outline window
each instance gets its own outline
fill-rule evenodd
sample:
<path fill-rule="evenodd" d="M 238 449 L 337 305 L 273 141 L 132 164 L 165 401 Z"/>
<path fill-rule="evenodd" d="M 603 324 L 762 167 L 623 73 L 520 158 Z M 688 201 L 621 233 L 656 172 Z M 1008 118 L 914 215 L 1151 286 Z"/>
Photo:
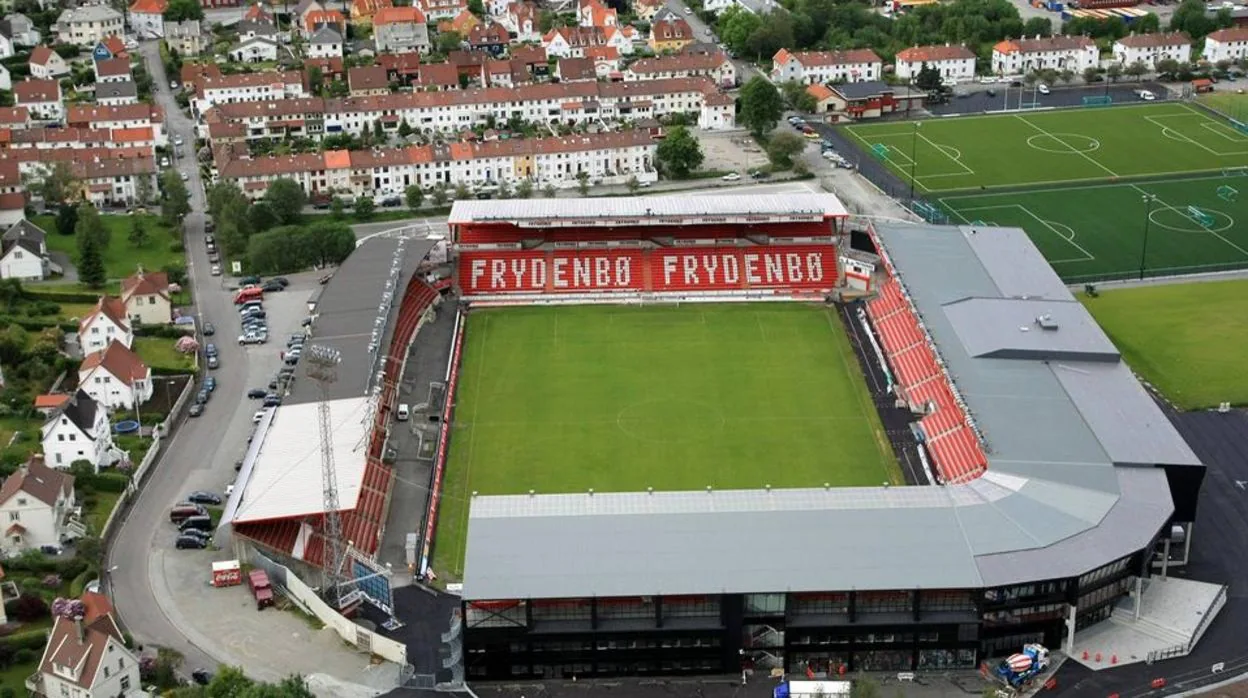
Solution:
<path fill-rule="evenodd" d="M 24 497 L 18 497 L 17 502 L 18 506 L 25 506 L 27 501 Z"/>
<path fill-rule="evenodd" d="M 122 676 L 120 682 L 120 687 L 122 691 L 126 691 L 130 689 L 131 682 L 129 676 Z"/>

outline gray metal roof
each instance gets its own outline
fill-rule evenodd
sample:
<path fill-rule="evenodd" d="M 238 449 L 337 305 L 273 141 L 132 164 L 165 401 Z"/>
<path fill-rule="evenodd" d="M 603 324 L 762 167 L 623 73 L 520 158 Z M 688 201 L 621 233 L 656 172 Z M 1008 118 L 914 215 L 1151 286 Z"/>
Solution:
<path fill-rule="evenodd" d="M 828 216 L 848 216 L 847 211 L 835 195 L 814 193 L 758 196 L 708 196 L 686 197 L 675 196 L 602 198 L 594 199 L 591 205 L 580 199 L 557 199 L 467 200 L 456 201 L 448 218 L 450 225 L 487 221 L 512 221 L 560 219 L 583 219 L 600 221 L 618 218 L 733 216 L 751 216 L 809 214 Z"/>
<path fill-rule="evenodd" d="M 858 589 L 977 587 L 1078 575 L 1144 547 L 1174 511 L 1164 471 L 1150 465 L 1200 463 L 1120 358 L 1117 351 L 1020 229 L 981 229 L 893 224 L 877 226 L 878 236 L 984 438 L 990 464 L 985 476 L 964 485 L 939 487 L 847 488 L 760 491 L 477 496 L 470 508 L 463 594 L 474 599 Z"/>

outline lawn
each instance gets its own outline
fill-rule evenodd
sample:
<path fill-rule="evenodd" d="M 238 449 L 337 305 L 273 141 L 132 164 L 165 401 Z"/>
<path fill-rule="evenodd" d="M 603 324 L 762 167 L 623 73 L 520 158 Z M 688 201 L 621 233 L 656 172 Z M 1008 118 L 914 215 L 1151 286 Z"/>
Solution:
<path fill-rule="evenodd" d="M 109 231 L 109 245 L 104 254 L 104 261 L 107 278 L 112 282 L 133 275 L 139 266 L 150 271 L 159 271 L 169 264 L 184 261 L 184 253 L 172 251 L 172 243 L 181 241 L 181 235 L 177 230 L 165 226 L 158 216 L 147 214 L 125 215 L 101 214 L 100 218 Z M 49 232 L 47 242 L 49 250 L 65 253 L 76 265 L 78 255 L 76 237 L 59 235 L 55 230 L 55 218 L 51 216 L 36 216 L 32 222 Z M 149 238 L 144 246 L 136 247 L 128 241 L 134 219 L 142 220 Z"/>
<path fill-rule="evenodd" d="M 154 369 L 164 369 L 190 372 L 194 370 L 193 355 L 183 354 L 175 350 L 176 340 L 171 338 L 157 337 L 135 337 L 133 349 L 148 366 Z"/>
<path fill-rule="evenodd" d="M 912 175 L 918 192 L 925 194 L 944 191 L 1042 185 L 1065 182 L 1114 180 L 1125 177 L 1162 177 L 1186 173 L 1219 172 L 1227 168 L 1248 166 L 1248 134 L 1188 104 L 1160 103 L 1151 105 L 1047 111 L 848 126 L 847 131 L 869 157 L 879 157 L 907 183 Z"/>
<path fill-rule="evenodd" d="M 97 491 L 89 495 L 93 501 L 91 507 L 84 507 L 84 511 L 86 522 L 92 534 L 98 536 L 102 534 L 104 527 L 121 496 L 120 493 Z"/>
<path fill-rule="evenodd" d="M 0 692 L 7 688 L 12 688 L 14 695 L 21 696 L 28 695 L 25 686 L 25 680 L 38 671 L 39 658 L 29 663 L 19 664 L 13 664 L 4 669 L 0 669 Z"/>
<path fill-rule="evenodd" d="M 1248 95 L 1234 92 L 1220 92 L 1216 91 L 1202 94 L 1197 97 L 1198 101 L 1213 109 L 1218 111 L 1230 118 L 1243 122 L 1248 122 Z"/>
<path fill-rule="evenodd" d="M 903 480 L 837 315 L 829 308 L 801 304 L 696 305 L 639 307 L 605 306 L 534 307 L 473 311 L 469 318 L 433 565 L 440 575 L 456 579 L 461 575 L 469 493 L 492 494 L 609 491 L 724 489 L 773 487 L 870 486 Z"/>
<path fill-rule="evenodd" d="M 951 222 L 1023 227 L 1056 270 L 1068 282 L 1139 277 L 1142 263 L 1147 277 L 1248 267 L 1248 176 L 1213 176 L 1150 183 L 1085 185 L 1029 191 L 945 196 L 932 199 L 949 213 Z M 1202 223 L 1188 207 L 1193 207 L 1211 217 Z M 1229 187 L 1237 193 L 1232 196 L 1226 191 L 1218 195 L 1221 187 Z M 1157 198 L 1150 202 L 1143 200 L 1146 194 Z M 1147 250 L 1144 245 L 1147 224 Z"/>

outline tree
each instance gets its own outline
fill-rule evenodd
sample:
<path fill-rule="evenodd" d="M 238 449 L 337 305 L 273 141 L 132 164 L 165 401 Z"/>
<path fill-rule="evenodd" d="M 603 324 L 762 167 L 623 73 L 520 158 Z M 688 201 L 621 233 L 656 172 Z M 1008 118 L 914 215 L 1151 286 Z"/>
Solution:
<path fill-rule="evenodd" d="M 513 194 L 511 186 L 507 180 L 499 180 L 497 188 L 497 197 L 500 199 L 506 199 L 511 198 Z"/>
<path fill-rule="evenodd" d="M 783 101 L 775 86 L 765 78 L 756 75 L 740 90 L 740 112 L 737 120 L 750 129 L 752 134 L 760 138 L 774 129 L 783 112 Z"/>
<path fill-rule="evenodd" d="M 557 20 L 557 16 L 553 11 L 547 10 L 542 10 L 539 15 L 538 19 L 539 31 L 544 34 L 550 31 L 554 28 Z"/>
<path fill-rule="evenodd" d="M 1155 14 L 1150 12 L 1136 19 L 1133 24 L 1132 29 L 1133 33 L 1147 34 L 1160 32 L 1161 27 L 1159 17 Z"/>
<path fill-rule="evenodd" d="M 640 183 L 637 177 L 633 175 L 626 181 L 625 185 L 631 195 L 635 195 L 640 188 Z"/>
<path fill-rule="evenodd" d="M 1047 17 L 1039 16 L 1028 18 L 1023 26 L 1022 36 L 1031 37 L 1037 36 L 1046 37 L 1052 35 L 1052 21 Z"/>
<path fill-rule="evenodd" d="M 1058 72 L 1058 79 L 1064 84 L 1069 84 L 1075 80 L 1075 73 L 1072 69 L 1066 68 Z"/>
<path fill-rule="evenodd" d="M 850 698 L 879 698 L 880 694 L 880 688 L 878 683 L 873 679 L 865 675 L 860 673 L 852 682 L 850 693 Z"/>
<path fill-rule="evenodd" d="M 79 246 L 79 257 L 77 267 L 78 274 L 80 281 L 92 288 L 102 288 L 106 281 L 106 271 L 103 263 L 102 250 L 99 243 L 99 239 L 95 234 L 80 235 Z"/>
<path fill-rule="evenodd" d="M 128 238 L 130 243 L 133 247 L 140 248 L 145 247 L 149 241 L 149 237 L 143 219 L 137 215 L 131 218 L 131 229 Z"/>
<path fill-rule="evenodd" d="M 1182 69 L 1182 65 L 1175 59 L 1166 58 L 1156 61 L 1155 66 L 1155 70 L 1160 76 L 1173 77 Z"/>
<path fill-rule="evenodd" d="M 463 38 L 457 31 L 450 31 L 439 34 L 437 38 L 436 45 L 437 51 L 444 54 L 447 54 L 452 51 L 461 49 Z"/>
<path fill-rule="evenodd" d="M 247 220 L 249 224 L 249 228 L 254 232 L 262 232 L 270 229 L 280 224 L 278 217 L 270 203 L 262 200 L 250 206 L 247 211 Z"/>
<path fill-rule="evenodd" d="M 333 219 L 338 220 L 342 218 L 345 212 L 346 205 L 342 198 L 335 196 L 330 200 L 330 214 Z"/>
<path fill-rule="evenodd" d="M 1089 66 L 1083 70 L 1082 76 L 1085 83 L 1092 84 L 1090 83 L 1096 82 L 1099 76 L 1099 71 L 1097 67 L 1093 66 Z"/>
<path fill-rule="evenodd" d="M 415 211 L 421 208 L 424 198 L 424 191 L 419 185 L 410 185 L 405 191 L 405 202 L 409 209 Z"/>
<path fill-rule="evenodd" d="M 453 192 L 453 198 L 456 200 L 461 200 L 469 198 L 471 195 L 471 190 L 465 182 L 461 181 L 455 184 Z"/>
<path fill-rule="evenodd" d="M 1126 67 L 1125 71 L 1127 75 L 1138 80 L 1149 71 L 1147 67 L 1142 61 L 1137 61 Z"/>
<path fill-rule="evenodd" d="M 1111 63 L 1108 67 L 1106 73 L 1107 77 L 1111 82 L 1115 82 L 1123 76 L 1123 66 L 1119 63 Z"/>
<path fill-rule="evenodd" d="M 57 206 L 75 199 L 81 190 L 81 184 L 74 175 L 70 164 L 63 161 L 56 161 L 50 165 L 40 166 L 40 172 L 36 175 L 31 176 L 26 184 L 27 189 L 34 195 L 42 199 L 47 207 Z"/>
<path fill-rule="evenodd" d="M 139 204 L 144 205 L 152 202 L 153 197 L 152 184 L 151 179 L 147 177 L 138 177 L 135 182 L 136 194 L 136 199 Z"/>
<path fill-rule="evenodd" d="M 545 198 L 555 198 L 557 194 L 557 191 L 553 184 L 547 183 L 542 189 L 542 193 Z"/>
<path fill-rule="evenodd" d="M 582 197 L 588 197 L 590 188 L 590 178 L 588 173 L 584 171 L 581 171 L 576 174 L 575 178 L 577 182 L 577 187 L 578 191 Z"/>
<path fill-rule="evenodd" d="M 279 224 L 284 225 L 290 225 L 300 222 L 303 209 L 307 202 L 306 194 L 297 182 L 287 178 L 282 178 L 271 182 L 266 191 L 263 200 L 271 206 Z"/>
<path fill-rule="evenodd" d="M 169 168 L 161 176 L 161 210 L 163 219 L 171 226 L 177 225 L 191 210 L 189 192 L 179 173 L 175 170 Z"/>
<path fill-rule="evenodd" d="M 534 184 L 528 179 L 523 179 L 517 184 L 514 196 L 518 199 L 528 199 L 532 197 L 534 192 Z"/>
<path fill-rule="evenodd" d="M 323 86 L 324 78 L 322 69 L 316 66 L 310 66 L 307 71 L 307 76 L 310 90 L 313 95 L 320 95 Z"/>
<path fill-rule="evenodd" d="M 435 207 L 442 207 L 447 203 L 449 196 L 445 184 L 440 182 L 437 186 L 434 187 L 431 197 L 433 203 Z"/>
<path fill-rule="evenodd" d="M 704 159 L 700 143 L 686 126 L 676 126 L 669 129 L 667 135 L 659 144 L 657 150 L 657 159 L 669 175 L 675 178 L 684 178 L 701 165 Z"/>
<path fill-rule="evenodd" d="M 924 63 L 921 68 L 914 81 L 915 86 L 919 89 L 928 92 L 939 91 L 943 86 L 943 80 L 938 69 L 933 65 Z"/>
<path fill-rule="evenodd" d="M 486 14 L 482 0 L 468 0 L 467 9 L 473 14 L 479 17 L 482 17 Z"/>
<path fill-rule="evenodd" d="M 80 248 L 87 238 L 93 239 L 101 250 L 107 247 L 111 241 L 110 232 L 101 219 L 98 212 L 93 205 L 83 202 L 77 206 L 77 221 L 75 227 L 75 233 Z"/>
<path fill-rule="evenodd" d="M 204 18 L 204 14 L 201 4 L 195 0 L 169 0 L 167 7 L 163 14 L 163 19 L 166 21 L 175 22 L 189 20 L 202 21 Z"/>
<path fill-rule="evenodd" d="M 781 88 L 786 102 L 790 108 L 796 111 L 806 113 L 813 113 L 817 106 L 817 100 L 807 90 L 805 85 L 795 80 L 792 80 L 782 83 Z"/>
<path fill-rule="evenodd" d="M 400 137 L 406 139 L 413 133 L 413 129 L 409 123 L 405 119 L 400 122 L 397 132 Z"/>
<path fill-rule="evenodd" d="M 789 168 L 793 166 L 793 157 L 801 153 L 805 148 L 804 139 L 792 133 L 786 131 L 773 135 L 767 144 L 766 151 L 772 164 L 780 168 Z"/>
<path fill-rule="evenodd" d="M 75 229 L 78 218 L 77 211 L 77 207 L 68 203 L 63 203 L 59 205 L 55 223 L 55 227 L 58 234 L 65 236 L 74 235 Z"/>
<path fill-rule="evenodd" d="M 1209 18 L 1206 13 L 1206 6 L 1204 0 L 1183 0 L 1170 18 L 1170 31 L 1186 31 L 1192 39 L 1197 41 L 1215 29 L 1218 24 L 1218 20 Z"/>
<path fill-rule="evenodd" d="M 363 220 L 367 220 L 371 218 L 375 209 L 375 203 L 372 197 L 365 196 L 361 196 L 356 198 L 353 204 L 353 210 L 358 219 Z"/>

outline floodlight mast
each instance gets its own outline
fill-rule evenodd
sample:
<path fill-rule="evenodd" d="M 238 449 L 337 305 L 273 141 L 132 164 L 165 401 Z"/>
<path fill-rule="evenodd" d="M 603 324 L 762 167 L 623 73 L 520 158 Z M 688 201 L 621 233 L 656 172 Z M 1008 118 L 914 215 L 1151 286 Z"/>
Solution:
<path fill-rule="evenodd" d="M 329 604 L 336 609 L 341 607 L 344 557 L 342 528 L 337 489 L 336 467 L 333 452 L 333 440 L 329 401 L 330 386 L 337 381 L 337 367 L 341 360 L 341 354 L 337 349 L 322 345 L 313 345 L 304 354 L 304 360 L 307 364 L 307 375 L 316 382 L 320 390 L 320 399 L 318 405 L 318 421 L 320 440 L 324 522 L 322 534 L 324 543 L 323 576 L 322 593 Z"/>

